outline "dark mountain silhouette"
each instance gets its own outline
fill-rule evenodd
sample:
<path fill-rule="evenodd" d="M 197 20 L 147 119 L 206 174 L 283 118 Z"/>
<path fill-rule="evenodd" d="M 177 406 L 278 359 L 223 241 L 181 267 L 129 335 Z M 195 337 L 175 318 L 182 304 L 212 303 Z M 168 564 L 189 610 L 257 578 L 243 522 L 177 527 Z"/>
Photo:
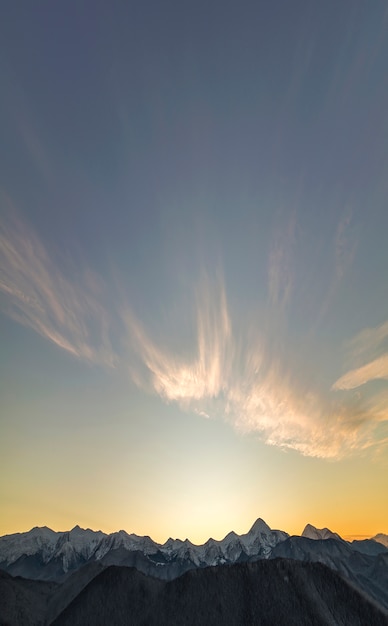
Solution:
<path fill-rule="evenodd" d="M 211 625 L 235 626 L 240 624 L 290 626 L 316 625 L 387 626 L 388 616 L 339 575 L 322 564 L 297 562 L 283 559 L 221 566 L 192 570 L 172 581 L 166 582 L 148 577 L 131 568 L 109 567 L 91 581 L 70 605 L 54 621 L 53 626 L 84 626 L 89 623 L 98 626 L 147 625 L 151 626 L 184 625 Z"/>
<path fill-rule="evenodd" d="M 58 587 L 58 583 L 24 579 L 19 577 L 13 577 L 0 569 L 0 626 L 19 626 L 42 625 L 46 623 L 47 609 L 47 601 L 50 596 Z"/>
<path fill-rule="evenodd" d="M 92 563 L 77 571 L 61 584 L 15 578 L 4 572 L 0 572 L 0 625 L 15 626 L 130 626 L 228 625 L 327 626 L 388 626 L 388 613 L 337 573 L 321 563 L 306 563 L 285 558 L 194 569 L 171 581 L 165 581 L 146 576 L 134 568 L 113 566 L 104 567 L 100 564 Z"/>

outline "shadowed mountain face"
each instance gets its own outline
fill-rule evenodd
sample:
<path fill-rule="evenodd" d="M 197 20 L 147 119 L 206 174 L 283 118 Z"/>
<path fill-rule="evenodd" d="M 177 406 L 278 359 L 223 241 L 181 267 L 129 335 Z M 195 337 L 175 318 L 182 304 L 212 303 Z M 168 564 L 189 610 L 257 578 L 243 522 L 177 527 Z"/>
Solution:
<path fill-rule="evenodd" d="M 371 555 L 372 556 L 376 556 L 383 553 L 388 553 L 388 551 L 386 547 L 380 543 L 373 539 L 366 539 L 362 540 L 353 540 L 350 545 L 355 550 L 362 553 Z"/>
<path fill-rule="evenodd" d="M 273 560 L 193 570 L 168 583 L 143 576 L 134 569 L 109 567 L 94 579 L 87 586 L 54 622 L 55 626 L 83 626 L 87 624 L 120 626 L 125 624 L 170 625 L 221 624 L 225 625 L 250 624 L 300 626 L 306 624 L 326 625 L 341 624 L 355 626 L 369 624 L 388 625 L 388 617 L 337 574 L 322 564 L 308 564 L 285 560 Z"/>
<path fill-rule="evenodd" d="M 282 558 L 293 559 L 304 562 L 320 562 L 343 575 L 350 581 L 388 609 L 388 553 L 382 553 L 375 556 L 356 551 L 351 544 L 333 539 L 319 540 L 312 540 L 305 537 L 294 536 L 277 545 L 272 551 L 271 558 Z"/>
<path fill-rule="evenodd" d="M 88 624 L 95 626 L 145 625 L 149 626 L 212 625 L 234 626 L 242 624 L 301 626 L 305 625 L 332 626 L 340 624 L 346 626 L 388 626 L 388 615 L 341 576 L 321 563 L 304 563 L 283 558 L 192 570 L 172 581 L 164 581 L 146 576 L 133 568 L 112 566 L 102 569 L 100 564 L 91 564 L 74 573 L 68 580 L 60 584 L 14 578 L 3 572 L 0 577 L 0 624 L 11 626 L 84 626 Z"/>
<path fill-rule="evenodd" d="M 15 578 L 0 570 L 0 626 L 20 626 L 41 625 L 46 623 L 47 607 L 47 600 L 55 591 L 59 585 L 54 582 L 47 582 L 30 580 L 19 578 Z"/>

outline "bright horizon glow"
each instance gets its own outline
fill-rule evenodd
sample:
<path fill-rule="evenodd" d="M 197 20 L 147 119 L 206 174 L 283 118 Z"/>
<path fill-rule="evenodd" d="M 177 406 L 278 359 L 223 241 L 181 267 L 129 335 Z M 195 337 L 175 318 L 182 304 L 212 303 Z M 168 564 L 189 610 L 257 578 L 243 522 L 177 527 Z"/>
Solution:
<path fill-rule="evenodd" d="M 379 0 L 371 8 L 359 0 L 339 5 L 332 0 L 313 8 L 304 0 L 272 7 L 245 0 L 239 6 L 218 1 L 183 6 L 180 2 L 97 7 L 91 2 L 46 7 L 44 15 L 27 1 L 6 8 L 0 78 L 5 96 L 0 113 L 2 132 L 0 180 L 0 460 L 1 535 L 39 526 L 68 529 L 76 525 L 112 532 L 121 528 L 163 542 L 171 535 L 201 543 L 234 530 L 241 535 L 259 516 L 272 527 L 299 534 L 307 523 L 348 536 L 388 533 L 388 409 L 388 229 L 386 164 L 388 160 L 387 7 Z"/>
<path fill-rule="evenodd" d="M 109 534 L 123 530 L 129 534 L 132 534 L 132 531 L 124 528 L 117 528 L 113 530 L 106 530 L 102 528 L 91 528 L 87 526 L 83 527 L 78 524 L 76 524 L 70 528 L 56 527 L 46 526 L 34 526 L 30 528 L 22 530 L 14 530 L 11 532 L 4 532 L 1 536 L 28 532 L 37 527 L 41 528 L 46 527 L 55 532 L 67 532 L 78 526 L 83 530 L 100 531 Z M 158 539 L 151 535 L 149 535 L 155 542 L 163 545 L 171 536 L 174 540 L 178 539 L 183 540 L 188 539 L 195 545 L 203 545 L 208 539 L 212 538 L 218 541 L 222 540 L 231 531 L 228 531 L 224 534 L 211 534 L 204 539 L 194 541 L 184 533 L 180 536 L 170 535 L 162 539 Z M 352 534 L 348 535 L 342 534 L 335 529 L 329 528 L 330 531 L 339 535 L 346 541 L 369 539 L 381 533 L 378 532 L 366 534 Z M 284 528 L 267 525 L 273 530 L 281 530 L 286 532 L 291 536 L 301 536 L 302 532 L 307 524 L 300 530 L 291 532 Z M 239 535 L 248 533 L 254 522 L 250 526 L 240 532 L 231 529 Z M 320 529 L 327 528 L 326 526 L 319 527 L 312 524 L 316 528 Z M 144 536 L 137 533 L 133 533 L 139 536 Z"/>

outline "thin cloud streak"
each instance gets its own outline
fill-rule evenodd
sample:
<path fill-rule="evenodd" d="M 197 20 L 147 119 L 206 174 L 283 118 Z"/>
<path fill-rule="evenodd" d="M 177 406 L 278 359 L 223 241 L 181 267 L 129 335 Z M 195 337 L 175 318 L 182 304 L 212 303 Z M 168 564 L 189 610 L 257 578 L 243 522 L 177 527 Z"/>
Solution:
<path fill-rule="evenodd" d="M 107 312 L 93 291 L 87 274 L 83 276 L 81 269 L 79 283 L 71 282 L 59 268 L 36 235 L 19 219 L 14 216 L 4 219 L 0 225 L 0 291 L 7 296 L 3 311 L 10 317 L 24 326 L 29 327 L 42 336 L 76 357 L 92 363 L 113 366 L 116 360 L 109 338 L 109 330 L 110 320 Z M 95 325 L 97 338 L 93 342 L 91 324 Z"/>
<path fill-rule="evenodd" d="M 371 357 L 377 353 L 376 352 L 388 336 L 388 320 L 379 326 L 374 328 L 366 328 L 356 335 L 349 343 L 348 347 L 352 358 L 357 359 L 363 359 Z"/>
<path fill-rule="evenodd" d="M 340 283 L 349 268 L 353 263 L 356 252 L 358 242 L 354 230 L 352 227 L 352 212 L 348 206 L 338 224 L 335 239 L 336 280 L 336 282 Z"/>
<path fill-rule="evenodd" d="M 292 253 L 295 241 L 296 217 L 293 213 L 285 230 L 279 230 L 270 250 L 268 274 L 268 286 L 270 306 L 275 310 L 279 310 L 282 314 L 287 307 L 291 298 L 294 280 L 292 257 Z"/>
<path fill-rule="evenodd" d="M 384 342 L 388 336 L 388 321 L 375 328 L 368 328 L 363 330 L 350 341 L 348 345 L 351 359 L 359 363 L 363 361 L 365 363 L 351 369 L 338 379 L 333 385 L 333 390 L 345 390 L 354 389 L 367 383 L 374 380 L 388 380 L 388 354 Z"/>
<path fill-rule="evenodd" d="M 327 291 L 313 325 L 311 332 L 314 333 L 320 325 L 329 311 L 333 301 L 345 278 L 352 266 L 357 252 L 358 240 L 353 223 L 353 213 L 350 207 L 346 206 L 338 222 L 333 243 L 333 252 L 335 267 Z"/>
<path fill-rule="evenodd" d="M 337 380 L 333 385 L 333 389 L 338 390 L 345 390 L 354 389 L 373 380 L 388 380 L 388 354 L 387 354 L 361 367 L 348 372 Z"/>

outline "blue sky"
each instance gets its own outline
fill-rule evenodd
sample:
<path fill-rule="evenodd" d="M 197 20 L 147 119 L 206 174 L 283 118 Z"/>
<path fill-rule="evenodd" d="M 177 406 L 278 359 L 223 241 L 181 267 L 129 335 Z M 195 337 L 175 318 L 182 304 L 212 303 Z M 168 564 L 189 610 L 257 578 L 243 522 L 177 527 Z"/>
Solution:
<path fill-rule="evenodd" d="M 4 475 L 13 477 L 2 486 L 7 512 L 4 532 L 38 524 L 83 524 L 164 534 L 178 509 L 176 532 L 202 537 L 231 523 L 249 528 L 251 516 L 282 521 L 279 502 L 286 496 L 280 477 L 295 470 L 299 492 L 297 510 L 282 525 L 294 527 L 305 514 L 320 522 L 324 510 L 348 533 L 382 531 L 388 513 L 380 498 L 387 464 L 388 376 L 387 206 L 388 16 L 385 2 L 333 2 L 84 2 L 6 3 L 1 31 L 2 131 L 0 181 L 1 215 L 0 247 L 1 367 Z M 350 529 L 354 490 L 362 474 L 375 484 L 361 492 L 370 505 L 372 521 L 359 517 Z M 308 473 L 325 482 L 335 463 L 339 483 L 309 507 Z M 348 493 L 348 514 L 335 518 L 336 491 Z M 103 506 L 93 481 L 112 491 L 109 508 Z M 258 474 L 271 476 L 261 499 L 256 492 Z M 117 503 L 125 489 L 137 496 L 122 510 Z M 214 474 L 218 497 L 216 505 L 209 478 Z M 157 503 L 158 524 L 151 503 Z"/>

